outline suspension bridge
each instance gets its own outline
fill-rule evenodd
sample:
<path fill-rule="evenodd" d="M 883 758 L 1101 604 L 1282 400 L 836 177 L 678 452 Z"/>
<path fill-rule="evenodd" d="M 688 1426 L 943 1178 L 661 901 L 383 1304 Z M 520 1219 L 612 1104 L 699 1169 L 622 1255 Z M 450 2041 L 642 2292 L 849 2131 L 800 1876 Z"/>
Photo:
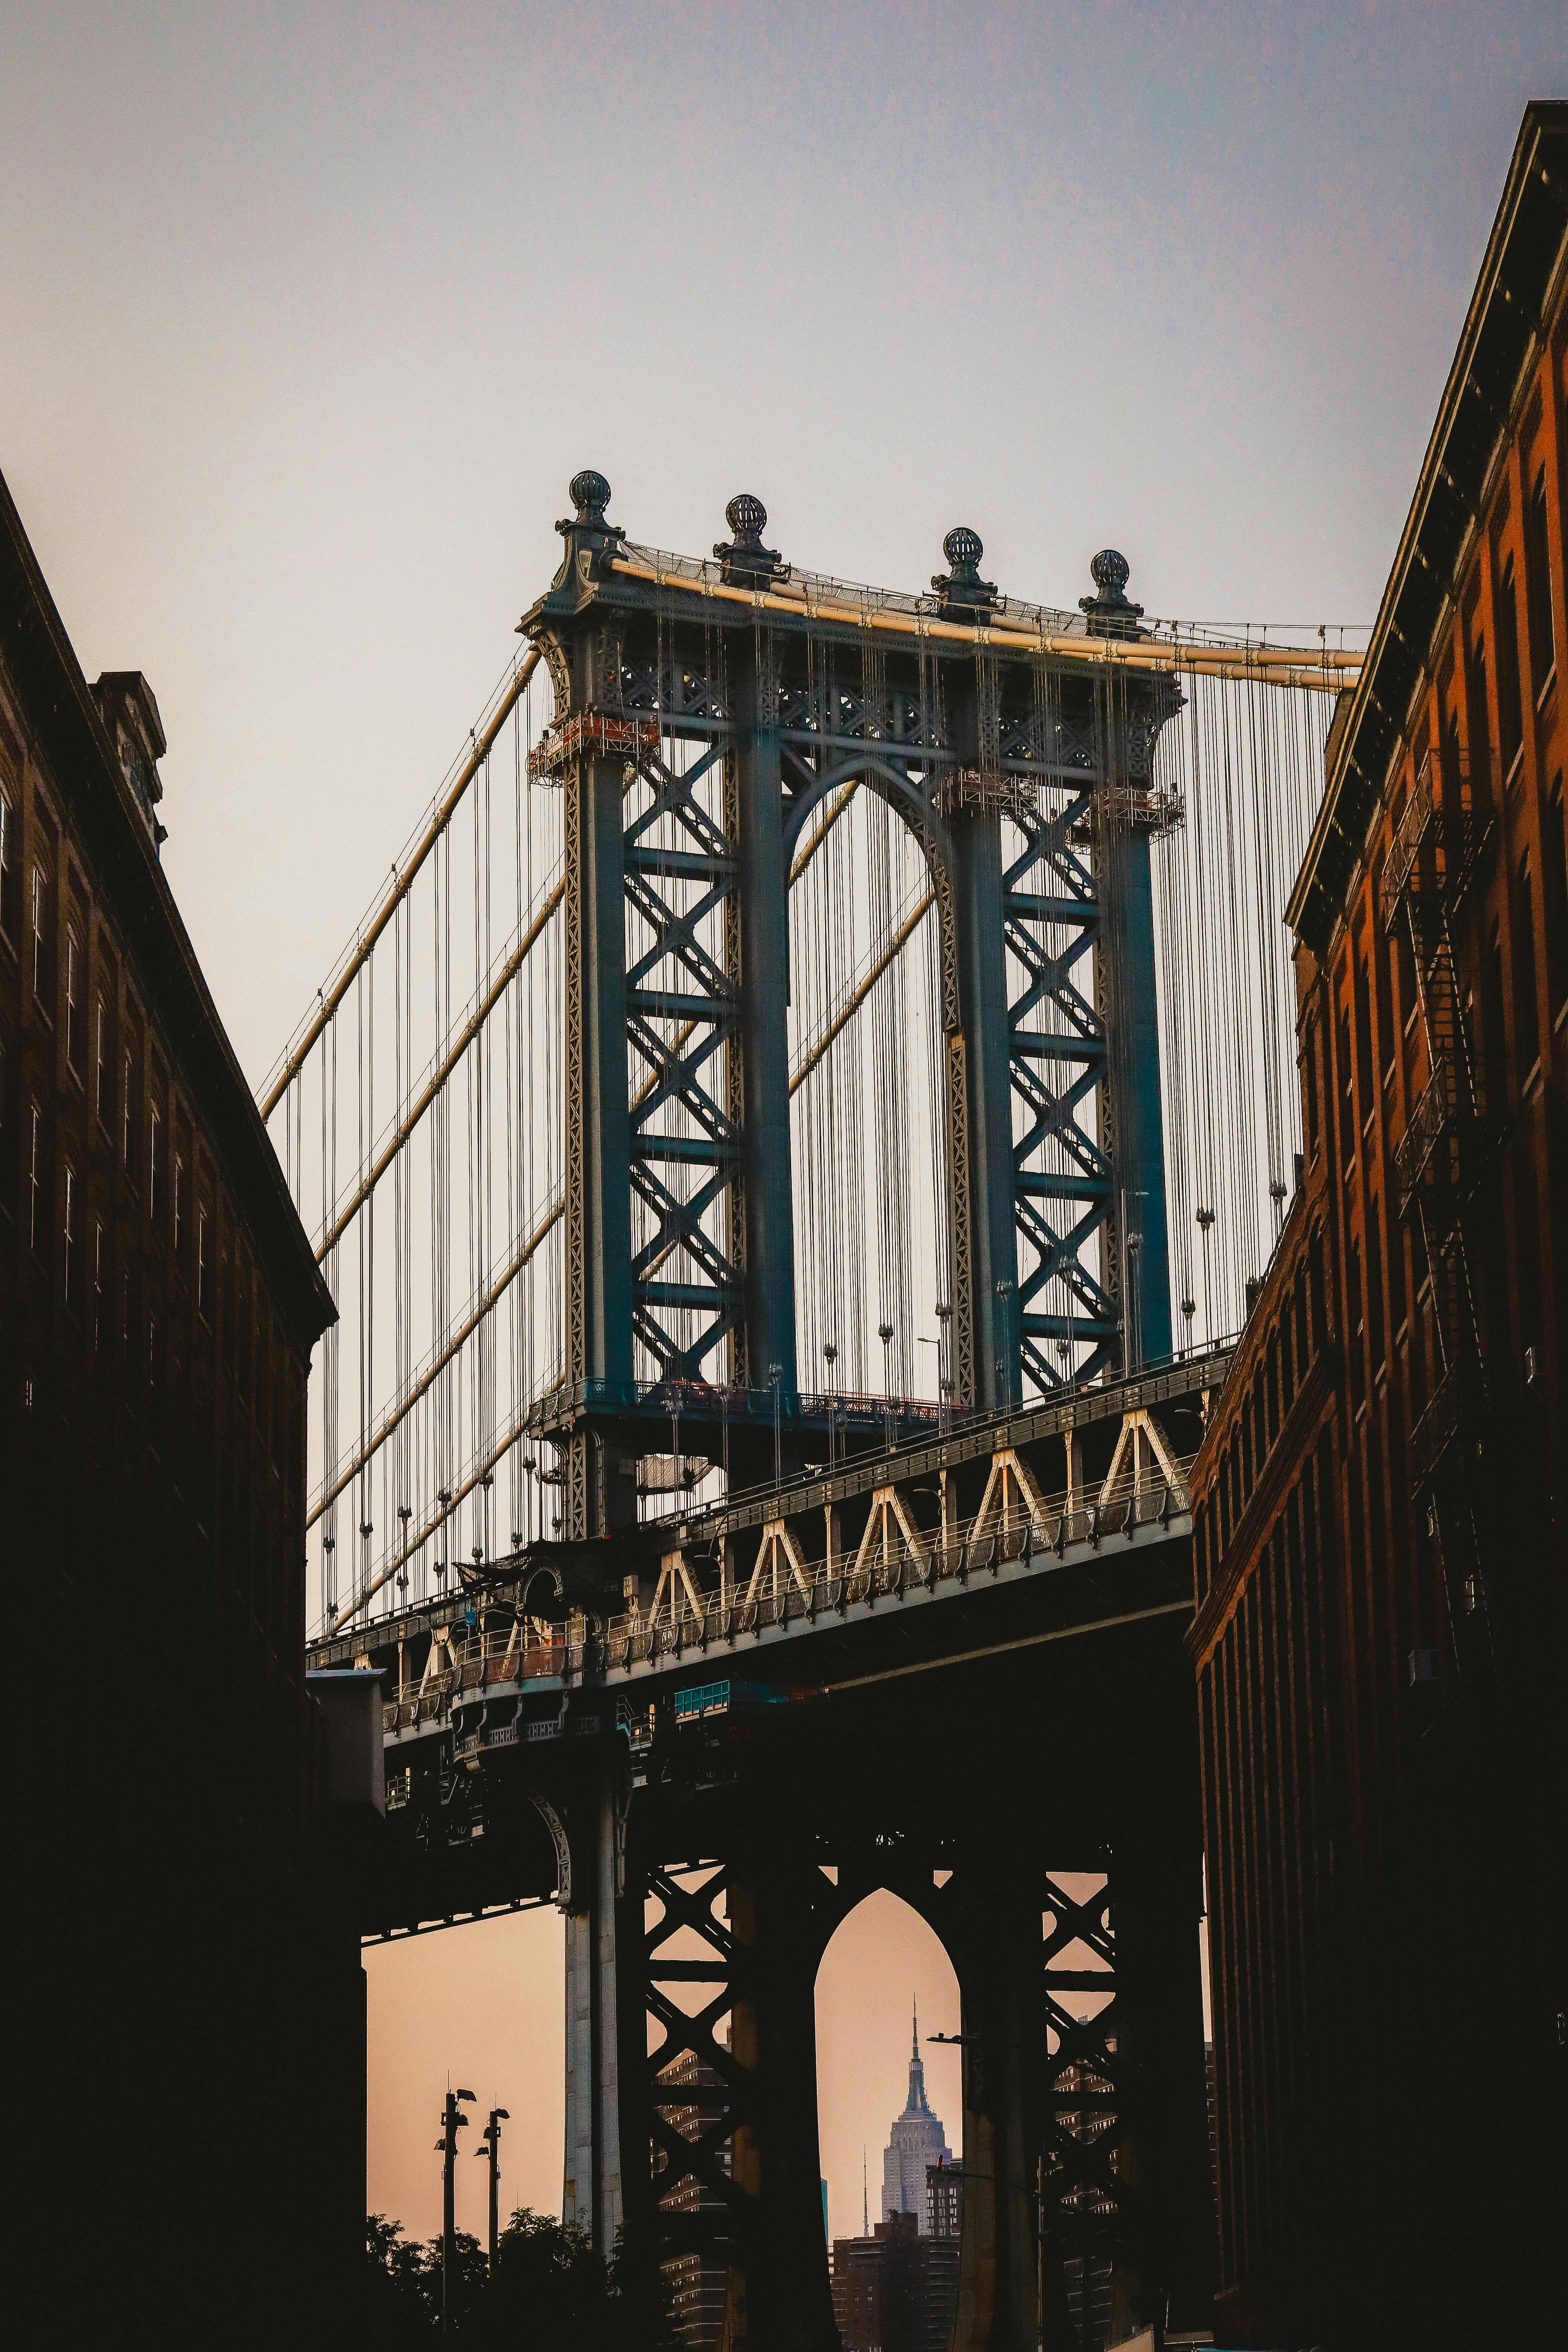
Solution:
<path fill-rule="evenodd" d="M 337 1306 L 311 1427 L 312 1665 L 379 1675 L 388 1815 L 355 1895 L 365 1935 L 390 1935 L 553 1897 L 568 1922 L 566 2210 L 606 2246 L 624 2224 L 724 2266 L 729 2347 L 835 2343 L 818 2207 L 812 1982 L 833 1927 L 871 1886 L 892 1885 L 930 1919 L 954 1960 L 963 2007 L 965 2199 L 959 2346 L 1034 2344 L 1037 2295 L 1060 2336 L 1067 2257 L 1104 2256 L 1121 2315 L 1202 2311 L 1211 2242 L 1196 1946 L 1201 1853 L 1186 1625 L 1193 1610 L 1187 1466 L 1294 1181 L 1293 1003 L 1280 908 L 1311 824 L 1335 693 L 1358 674 L 1354 649 L 1148 620 L 1110 550 L 1076 611 L 1025 604 L 982 577 L 979 538 L 952 530 L 928 593 L 874 591 L 805 571 L 764 544 L 765 510 L 742 495 L 710 559 L 642 547 L 612 520 L 609 485 L 577 475 L 560 562 L 462 754 L 267 1084 L 263 1108 Z"/>

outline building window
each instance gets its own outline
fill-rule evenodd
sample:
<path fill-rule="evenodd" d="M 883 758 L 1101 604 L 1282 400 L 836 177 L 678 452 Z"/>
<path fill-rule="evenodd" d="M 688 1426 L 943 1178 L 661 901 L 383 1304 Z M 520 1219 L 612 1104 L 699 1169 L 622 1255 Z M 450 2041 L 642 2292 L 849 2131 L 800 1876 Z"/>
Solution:
<path fill-rule="evenodd" d="M 1534 929 L 1532 880 L 1528 852 L 1518 867 L 1514 915 L 1516 940 L 1516 1019 L 1521 1080 L 1527 1076 L 1539 1059 L 1538 980 Z"/>
<path fill-rule="evenodd" d="M 148 1400 L 148 1442 L 155 1450 L 162 1451 L 163 1399 L 157 1361 L 159 1329 L 156 1315 L 149 1315 L 147 1328 L 146 1390 Z"/>
<path fill-rule="evenodd" d="M 103 1309 L 106 1283 L 106 1239 L 103 1223 L 96 1220 L 94 1226 L 93 1263 L 92 1348 L 95 1358 L 101 1356 Z"/>
<path fill-rule="evenodd" d="M 1546 477 L 1544 465 L 1538 473 L 1526 517 L 1527 564 L 1527 585 L 1532 690 L 1540 698 L 1555 668 L 1554 632 L 1550 554 Z"/>
<path fill-rule="evenodd" d="M 43 1001 L 47 980 L 48 879 L 45 867 L 40 863 L 34 866 L 32 877 L 31 911 L 32 957 L 32 982 L 35 994 Z"/>
<path fill-rule="evenodd" d="M 1544 847 L 1548 881 L 1546 911 L 1550 983 L 1554 1007 L 1559 1010 L 1568 1000 L 1568 835 L 1565 832 L 1563 777 L 1558 774 L 1545 819 Z"/>
<path fill-rule="evenodd" d="M 95 1077 L 94 1081 L 96 1115 L 106 1134 L 110 1134 L 113 1112 L 112 1052 L 108 999 L 101 992 L 96 999 L 94 1050 Z"/>
<path fill-rule="evenodd" d="M 159 1109 L 154 1104 L 150 1114 L 149 1181 L 148 1205 L 150 1217 L 155 1225 L 159 1209 L 159 1178 L 163 1144 L 162 1137 L 163 1124 Z"/>
<path fill-rule="evenodd" d="M 43 1164 L 44 1142 L 42 1111 L 36 1100 L 31 1108 L 29 1180 L 29 1243 L 32 1249 L 37 1252 L 42 1228 L 44 1169 Z"/>
<path fill-rule="evenodd" d="M 212 1240 L 212 1218 L 205 1207 L 198 1213 L 197 1254 L 197 1311 L 210 1323 L 213 1297 Z"/>
<path fill-rule="evenodd" d="M 1490 751 L 1489 718 L 1487 695 L 1487 661 L 1484 639 L 1478 635 L 1471 648 L 1468 668 L 1467 701 L 1473 790 L 1485 793 L 1489 784 Z"/>
<path fill-rule="evenodd" d="M 9 795 L 0 790 L 0 931 L 15 944 L 17 935 L 19 877 L 19 852 L 16 808 Z"/>
<path fill-rule="evenodd" d="M 173 1202 L 174 1252 L 177 1267 L 184 1272 L 183 1250 L 184 1213 L 184 1163 L 183 1156 L 176 1152 L 174 1160 Z"/>
<path fill-rule="evenodd" d="M 122 1164 L 129 1181 L 134 1184 L 137 1174 L 137 1158 L 135 1148 L 134 1108 L 135 1097 L 133 1057 L 128 1048 L 122 1056 Z"/>
<path fill-rule="evenodd" d="M 1497 620 L 1496 632 L 1501 762 L 1505 777 L 1510 773 L 1522 744 L 1523 726 L 1519 660 L 1517 602 L 1512 558 L 1506 562 L 1497 592 Z"/>
<path fill-rule="evenodd" d="M 64 1303 L 73 1312 L 79 1307 L 80 1277 L 78 1257 L 78 1228 L 79 1210 L 76 1172 L 68 1161 L 64 1172 L 62 1236 Z"/>
<path fill-rule="evenodd" d="M 14 1124 L 13 1093 L 14 1080 L 12 1057 L 6 1046 L 0 1042 L 0 1207 L 14 1216 L 13 1162 Z"/>
<path fill-rule="evenodd" d="M 83 961 L 80 943 L 74 930 L 68 928 L 66 949 L 66 1043 L 68 1066 L 79 1076 L 83 1075 L 83 1015 L 82 1011 Z"/>
<path fill-rule="evenodd" d="M 135 1345 L 136 1318 L 133 1310 L 132 1276 L 128 1267 L 121 1275 L 121 1351 L 125 1402 L 128 1410 L 134 1414 L 137 1402 L 137 1356 Z"/>

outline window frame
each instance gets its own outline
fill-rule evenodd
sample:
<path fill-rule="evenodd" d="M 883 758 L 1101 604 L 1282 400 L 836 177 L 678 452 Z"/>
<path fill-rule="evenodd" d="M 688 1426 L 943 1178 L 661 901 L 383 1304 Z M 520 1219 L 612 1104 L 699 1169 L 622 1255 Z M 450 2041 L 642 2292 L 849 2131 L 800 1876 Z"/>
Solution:
<path fill-rule="evenodd" d="M 20 910 L 19 802 L 6 783 L 0 782 L 0 935 L 15 952 L 19 947 Z"/>
<path fill-rule="evenodd" d="M 32 867 L 29 910 L 32 948 L 32 982 L 33 993 L 51 1025 L 55 1017 L 46 992 L 49 955 L 49 924 L 51 880 L 47 865 L 41 856 L 35 856 Z"/>
<path fill-rule="evenodd" d="M 67 1311 L 74 1315 L 78 1310 L 77 1232 L 76 1227 L 79 1181 L 73 1164 L 68 1156 L 64 1161 L 61 1194 L 62 1302 Z"/>
<path fill-rule="evenodd" d="M 81 939 L 75 924 L 67 920 L 65 947 L 65 1057 L 67 1068 L 79 1082 L 85 1085 L 85 1070 L 79 1057 L 82 1045 L 79 995 L 85 967 L 85 953 Z"/>

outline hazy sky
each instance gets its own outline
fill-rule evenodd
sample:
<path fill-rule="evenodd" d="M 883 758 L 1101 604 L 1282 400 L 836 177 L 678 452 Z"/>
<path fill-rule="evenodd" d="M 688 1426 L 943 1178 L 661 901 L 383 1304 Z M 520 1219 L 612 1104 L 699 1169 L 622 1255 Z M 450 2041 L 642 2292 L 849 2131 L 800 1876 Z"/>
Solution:
<path fill-rule="evenodd" d="M 165 866 L 245 1065 L 259 1076 L 386 869 L 510 655 L 516 615 L 550 577 L 569 475 L 592 463 L 615 485 L 614 516 L 638 540 L 702 552 L 737 488 L 765 499 L 773 544 L 814 569 L 919 587 L 955 520 L 982 531 L 988 574 L 1015 593 L 1070 604 L 1097 546 L 1119 544 L 1152 613 L 1215 620 L 1366 622 L 1373 614 L 1527 97 L 1568 95 L 1568 10 L 1521 6 L 696 7 L 31 7 L 0 12 L 0 460 L 86 669 L 142 667 L 168 730 Z M 542 2151 L 510 2165 L 510 2185 L 543 2197 L 559 2171 L 559 1932 L 545 1916 L 381 1956 L 373 1968 L 378 2166 L 421 2229 L 438 2212 L 433 2126 L 447 2064 L 480 2074 Z M 878 1929 L 844 1979 L 876 1986 L 835 2076 L 834 2166 L 855 2169 L 858 2110 L 874 2158 L 902 2092 L 912 1946 Z"/>

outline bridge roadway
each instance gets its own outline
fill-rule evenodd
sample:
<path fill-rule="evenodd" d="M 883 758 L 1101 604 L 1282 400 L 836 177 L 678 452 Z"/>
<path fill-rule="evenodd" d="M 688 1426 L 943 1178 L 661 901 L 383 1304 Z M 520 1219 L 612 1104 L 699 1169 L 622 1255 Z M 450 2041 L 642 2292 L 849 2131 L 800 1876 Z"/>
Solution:
<path fill-rule="evenodd" d="M 1182 1626 L 1193 1607 L 1186 1478 L 1208 1394 L 1222 1385 L 1230 1354 L 1223 1348 L 1161 1370 L 734 1496 L 715 1509 L 642 1522 L 609 1542 L 537 1545 L 447 1594 L 310 1645 L 311 1671 L 379 1671 L 390 1837 L 362 1924 L 370 1937 L 403 1934 L 559 1894 L 542 1845 L 525 1868 L 513 1839 L 478 1843 L 500 1826 L 485 1764 L 520 1748 L 537 1768 L 558 1741 L 625 1732 L 638 1763 L 661 1723 L 697 1722 L 691 1694 L 716 1685 L 724 1704 L 826 1696 L 1160 1618 Z"/>

